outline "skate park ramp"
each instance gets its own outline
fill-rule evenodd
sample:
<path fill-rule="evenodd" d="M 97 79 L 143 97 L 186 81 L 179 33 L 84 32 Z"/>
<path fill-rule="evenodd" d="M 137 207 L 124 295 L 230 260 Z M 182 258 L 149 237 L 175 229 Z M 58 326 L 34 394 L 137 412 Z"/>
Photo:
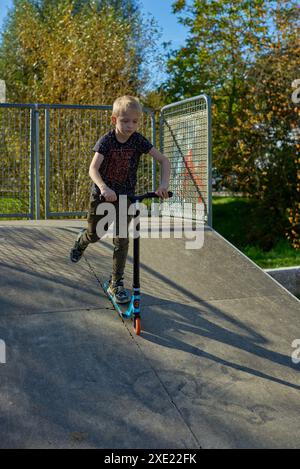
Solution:
<path fill-rule="evenodd" d="M 108 239 L 89 247 L 79 264 L 69 262 L 69 251 L 80 228 L 85 226 L 84 221 L 52 221 L 0 222 L 0 336 L 2 347 L 2 362 L 0 366 L 0 448 L 299 448 L 300 434 L 299 425 L 300 365 L 293 362 L 293 341 L 300 338 L 300 302 L 213 230 L 205 229 L 204 246 L 198 250 L 186 250 L 184 239 L 142 239 L 141 245 L 142 333 L 139 337 L 134 334 L 131 321 L 119 317 L 102 291 L 99 282 L 105 279 L 111 268 L 112 244 Z M 130 287 L 132 268 L 132 241 L 125 282 Z"/>

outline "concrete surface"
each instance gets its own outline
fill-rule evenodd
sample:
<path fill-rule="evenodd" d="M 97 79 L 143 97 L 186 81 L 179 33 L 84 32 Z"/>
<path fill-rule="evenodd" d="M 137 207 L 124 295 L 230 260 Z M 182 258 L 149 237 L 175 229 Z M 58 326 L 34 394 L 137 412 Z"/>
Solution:
<path fill-rule="evenodd" d="M 83 259 L 77 265 L 69 262 L 69 249 L 79 228 L 86 225 L 83 221 L 27 222 L 0 222 L 0 339 L 6 344 L 6 364 L 0 364 L 0 448 L 293 448 L 300 447 L 300 365 L 292 362 L 293 341 L 300 338 L 300 302 L 215 232 L 206 229 L 203 249 L 185 251 L 183 239 L 143 239 L 141 257 L 142 307 L 142 335 L 138 338 L 133 332 L 131 320 L 122 321 L 100 289 L 99 283 L 111 270 L 112 243 L 106 240 L 89 247 Z M 132 268 L 132 251 L 130 251 L 126 281 L 130 287 Z"/>
<path fill-rule="evenodd" d="M 268 269 L 263 270 L 276 280 L 294 295 L 300 298 L 300 266 L 293 266 L 295 267 L 280 268 Z"/>

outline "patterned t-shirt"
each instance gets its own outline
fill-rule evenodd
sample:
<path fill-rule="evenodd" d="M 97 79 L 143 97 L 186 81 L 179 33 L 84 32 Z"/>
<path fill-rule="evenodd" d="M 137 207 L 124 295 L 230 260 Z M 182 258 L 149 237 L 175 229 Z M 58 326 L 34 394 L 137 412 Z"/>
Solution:
<path fill-rule="evenodd" d="M 107 186 L 118 194 L 134 195 L 137 178 L 137 172 L 140 156 L 149 152 L 153 146 L 144 136 L 135 131 L 125 143 L 121 143 L 116 139 L 115 130 L 112 130 L 98 140 L 92 151 L 103 154 L 104 158 L 99 170 L 102 178 Z M 93 184 L 92 194 L 100 195 L 100 190 L 96 184 Z"/>

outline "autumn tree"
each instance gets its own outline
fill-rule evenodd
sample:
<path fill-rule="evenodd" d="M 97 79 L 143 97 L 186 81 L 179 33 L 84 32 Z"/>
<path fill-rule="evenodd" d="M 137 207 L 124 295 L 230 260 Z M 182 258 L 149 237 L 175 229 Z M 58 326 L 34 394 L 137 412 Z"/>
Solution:
<path fill-rule="evenodd" d="M 205 92 L 212 97 L 213 133 L 213 162 L 223 175 L 228 188 L 241 190 L 246 194 L 259 200 L 265 208 L 270 204 L 273 223 L 267 223 L 263 233 L 251 233 L 265 249 L 269 249 L 284 232 L 289 233 L 287 212 L 297 197 L 295 182 L 297 175 L 295 164 L 295 142 L 291 138 L 291 127 L 298 112 L 291 100 L 291 83 L 295 77 L 299 54 L 298 43 L 299 10 L 295 1 L 237 0 L 178 0 L 173 3 L 173 11 L 179 15 L 179 20 L 189 28 L 189 34 L 185 47 L 169 54 L 168 66 L 169 80 L 164 84 L 170 100 L 196 95 Z M 275 203 L 279 188 L 281 192 L 280 202 Z M 281 181 L 276 175 L 284 176 Z"/>
<path fill-rule="evenodd" d="M 117 95 L 127 93 L 140 94 L 148 77 L 141 58 L 154 55 L 157 34 L 154 23 L 145 25 L 133 0 L 39 0 L 16 0 L 4 33 L 0 49 L 0 70 L 2 78 L 6 80 L 9 100 L 17 102 L 78 103 L 76 104 L 110 103 Z"/>
<path fill-rule="evenodd" d="M 98 104 L 111 104 L 117 96 L 124 94 L 141 94 L 148 77 L 145 61 L 156 54 L 155 47 L 157 36 L 154 23 L 145 23 L 138 9 L 136 0 L 15 0 L 14 5 L 4 31 L 0 48 L 0 76 L 7 81 L 8 101 L 21 103 Z M 51 162 L 51 203 L 52 211 L 56 212 L 85 210 L 88 203 L 90 180 L 88 176 L 88 168 L 92 154 L 92 148 L 96 140 L 110 128 L 110 115 L 105 112 L 70 109 L 61 112 L 50 110 L 50 128 L 49 151 Z M 12 171 L 14 161 L 11 155 L 20 154 L 20 150 L 15 146 L 18 139 L 18 130 L 7 127 L 1 143 L 1 150 L 8 147 L 6 166 Z M 43 216 L 45 187 L 44 168 L 44 120 L 41 111 L 39 122 L 40 164 L 40 188 L 42 213 Z M 29 171 L 24 171 L 20 176 L 26 185 Z M 3 113 L 2 120 L 5 128 L 5 118 Z"/>

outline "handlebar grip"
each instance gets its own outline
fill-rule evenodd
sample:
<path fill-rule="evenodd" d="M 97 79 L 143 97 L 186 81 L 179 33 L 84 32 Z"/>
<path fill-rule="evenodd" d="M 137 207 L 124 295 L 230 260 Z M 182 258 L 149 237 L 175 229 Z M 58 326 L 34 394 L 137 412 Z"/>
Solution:
<path fill-rule="evenodd" d="M 161 198 L 154 192 L 149 192 L 146 194 L 145 195 L 144 199 L 145 198 Z M 168 191 L 168 195 L 170 199 L 173 195 L 173 192 L 172 191 Z"/>

